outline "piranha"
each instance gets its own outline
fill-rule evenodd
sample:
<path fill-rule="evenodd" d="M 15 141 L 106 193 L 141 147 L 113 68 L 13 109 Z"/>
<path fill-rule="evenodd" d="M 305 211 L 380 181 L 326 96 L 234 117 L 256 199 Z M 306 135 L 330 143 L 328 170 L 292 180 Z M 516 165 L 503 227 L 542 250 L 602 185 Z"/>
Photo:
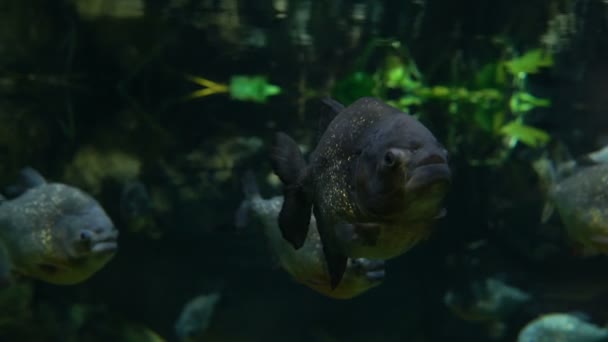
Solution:
<path fill-rule="evenodd" d="M 323 99 L 321 129 L 328 123 L 307 163 L 294 140 L 284 132 L 277 133 L 271 156 L 272 167 L 284 186 L 284 201 L 279 217 L 279 224 L 283 237 L 296 248 L 301 248 L 306 238 L 312 213 L 314 213 L 333 288 L 338 285 L 346 268 L 348 257 L 354 258 L 389 259 L 400 255 L 428 236 L 433 223 L 446 213 L 442 203 L 452 176 L 447 163 L 447 151 L 427 128 L 415 118 L 374 98 L 364 97 L 347 107 L 331 99 Z"/>
<path fill-rule="evenodd" d="M 599 342 L 608 341 L 608 329 L 599 326 L 592 323 L 586 315 L 578 313 L 557 313 L 549 313 L 542 315 L 528 323 L 518 334 L 517 342 L 552 342 L 556 341 L 569 342 Z"/>
<path fill-rule="evenodd" d="M 21 181 L 16 185 L 7 188 L 6 194 L 10 198 L 4 198 L 0 204 L 0 283 L 6 285 L 12 283 L 15 277 L 27 277 L 58 285 L 67 285 L 79 283 L 89 278 L 111 260 L 117 250 L 118 231 L 104 210 L 96 200 L 81 190 L 61 183 L 48 183 L 38 172 L 31 168 L 24 168 L 20 174 Z"/>
<path fill-rule="evenodd" d="M 543 187 L 547 195 L 547 200 L 542 215 L 542 221 L 545 222 L 557 211 L 565 229 L 566 234 L 583 255 L 608 254 L 608 154 L 605 147 L 604 149 L 581 156 L 576 159 L 562 162 L 557 165 L 546 158 L 541 158 L 532 165 L 539 175 Z"/>
<path fill-rule="evenodd" d="M 285 270 L 298 282 L 326 296 L 336 299 L 349 299 L 361 295 L 368 290 L 381 284 L 385 275 L 383 260 L 373 260 L 362 258 L 348 259 L 344 276 L 338 287 L 332 290 L 319 235 L 314 216 L 312 217 L 306 238 L 301 248 L 297 250 L 283 238 L 277 220 L 284 200 L 282 196 L 277 196 L 267 199 L 262 198 L 255 182 L 253 174 L 247 173 L 243 180 L 245 199 L 241 205 L 235 217 L 237 226 L 241 227 L 247 224 L 249 220 L 249 213 L 261 222 L 263 233 L 273 254 L 281 266 Z"/>

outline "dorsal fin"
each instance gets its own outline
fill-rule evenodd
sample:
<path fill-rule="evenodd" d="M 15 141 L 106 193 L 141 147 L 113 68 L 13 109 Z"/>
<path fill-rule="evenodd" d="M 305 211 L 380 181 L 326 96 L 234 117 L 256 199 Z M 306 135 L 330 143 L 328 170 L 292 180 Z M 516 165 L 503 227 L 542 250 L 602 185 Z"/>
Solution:
<path fill-rule="evenodd" d="M 554 213 L 554 207 L 550 197 L 551 188 L 559 179 L 554 163 L 544 154 L 543 156 L 532 163 L 533 168 L 537 174 L 541 190 L 544 194 L 545 200 L 540 220 L 543 224 L 547 222 Z"/>
<path fill-rule="evenodd" d="M 44 178 L 39 172 L 34 169 L 30 167 L 25 167 L 20 171 L 19 176 L 19 182 L 24 186 L 28 188 L 33 188 L 41 185 L 46 184 L 46 180 Z"/>
<path fill-rule="evenodd" d="M 584 165 L 585 163 L 588 165 L 607 163 L 608 163 L 608 146 L 605 146 L 599 150 L 589 153 L 577 159 L 579 163 Z"/>
<path fill-rule="evenodd" d="M 260 196 L 259 188 L 252 170 L 247 170 L 242 178 L 242 186 L 244 195 L 244 199 L 237 210 L 234 217 L 234 224 L 237 229 L 242 229 L 248 225 L 250 220 L 251 201 L 255 197 Z"/>
<path fill-rule="evenodd" d="M 325 97 L 321 99 L 319 121 L 317 132 L 314 143 L 317 144 L 321 137 L 331 122 L 345 107 L 345 106 L 333 99 L 329 97 Z"/>
<path fill-rule="evenodd" d="M 29 189 L 37 187 L 47 183 L 44 178 L 39 172 L 34 169 L 30 167 L 24 167 L 19 173 L 17 182 L 15 184 L 7 186 L 4 192 L 9 198 L 13 198 L 18 196 L 24 193 Z"/>

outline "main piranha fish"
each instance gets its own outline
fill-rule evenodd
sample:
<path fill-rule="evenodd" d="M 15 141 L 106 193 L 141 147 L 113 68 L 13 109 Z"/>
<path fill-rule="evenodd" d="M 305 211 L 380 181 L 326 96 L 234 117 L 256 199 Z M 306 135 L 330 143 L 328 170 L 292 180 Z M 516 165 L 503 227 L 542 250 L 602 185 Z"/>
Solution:
<path fill-rule="evenodd" d="M 382 283 L 385 275 L 383 260 L 373 260 L 362 258 L 348 259 L 344 276 L 338 287 L 332 290 L 319 235 L 314 216 L 310 222 L 310 226 L 305 240 L 301 248 L 297 250 L 293 248 L 291 244 L 284 239 L 278 226 L 278 218 L 283 202 L 283 196 L 277 196 L 267 199 L 261 197 L 253 175 L 248 173 L 243 180 L 245 199 L 238 211 L 236 217 L 237 226 L 243 226 L 247 224 L 249 213 L 261 221 L 263 233 L 273 254 L 281 266 L 285 270 L 297 281 L 322 294 L 335 299 L 351 299 Z"/>
<path fill-rule="evenodd" d="M 430 228 L 436 219 L 443 216 L 445 211 L 442 205 L 451 177 L 446 150 L 426 127 L 413 117 L 374 98 L 364 97 L 346 107 L 331 99 L 323 99 L 323 116 L 328 123 L 307 163 L 294 140 L 284 133 L 277 133 L 271 159 L 274 171 L 283 183 L 285 200 L 279 216 L 279 225 L 284 237 L 296 248 L 301 248 L 306 238 L 312 213 L 315 217 L 333 288 L 338 285 L 346 268 L 348 257 L 357 258 L 388 259 L 400 255 L 430 234 Z"/>
<path fill-rule="evenodd" d="M 38 279 L 49 283 L 65 285 L 79 283 L 89 278 L 111 260 L 117 249 L 118 232 L 111 220 L 97 201 L 81 190 L 61 183 L 47 183 L 39 173 L 29 167 L 20 172 L 21 181 L 19 185 L 10 187 L 6 190 L 12 198 L 3 200 L 0 204 L 0 283 L 7 285 L 11 283 L 14 275 Z"/>

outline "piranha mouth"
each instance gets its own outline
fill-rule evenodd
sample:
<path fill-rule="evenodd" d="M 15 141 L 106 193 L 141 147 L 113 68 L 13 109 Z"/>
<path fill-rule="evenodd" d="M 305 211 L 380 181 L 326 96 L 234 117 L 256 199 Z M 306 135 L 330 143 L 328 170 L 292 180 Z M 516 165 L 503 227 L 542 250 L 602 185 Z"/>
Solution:
<path fill-rule="evenodd" d="M 440 189 L 443 189 L 448 186 L 451 181 L 451 171 L 446 163 L 437 163 L 433 164 L 427 164 L 416 167 L 412 172 L 406 183 L 406 191 L 417 191 L 430 188 L 428 187 L 436 187 Z"/>
<path fill-rule="evenodd" d="M 115 253 L 118 248 L 117 237 L 118 239 L 118 230 L 113 230 L 106 233 L 98 234 L 94 234 L 89 231 L 83 231 L 81 234 L 81 239 L 85 240 L 89 243 L 90 249 L 91 254 L 111 254 Z"/>
<path fill-rule="evenodd" d="M 101 240 L 99 240 L 92 244 L 91 252 L 95 254 L 111 254 L 116 252 L 118 248 L 117 237 L 108 237 L 108 238 Z"/>

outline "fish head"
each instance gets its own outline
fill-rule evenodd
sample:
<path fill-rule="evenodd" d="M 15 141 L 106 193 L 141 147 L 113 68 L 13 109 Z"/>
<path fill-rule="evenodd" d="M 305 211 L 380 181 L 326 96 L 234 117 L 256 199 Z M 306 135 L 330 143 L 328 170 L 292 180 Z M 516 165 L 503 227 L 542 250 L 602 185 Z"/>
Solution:
<path fill-rule="evenodd" d="M 87 279 L 103 267 L 106 263 L 112 259 L 118 248 L 117 240 L 119 234 L 112 221 L 97 201 L 79 189 L 60 184 L 55 185 L 61 187 L 61 196 L 53 196 L 56 200 L 52 203 L 55 216 L 50 220 L 50 226 L 42 242 L 42 255 L 37 258 L 38 262 L 35 268 L 29 270 L 30 275 L 49 283 L 66 285 L 78 283 Z"/>
<path fill-rule="evenodd" d="M 389 116 L 373 125 L 363 134 L 354 174 L 354 180 L 357 204 L 363 212 L 380 217 L 400 215 L 407 215 L 408 219 L 421 219 L 434 217 L 440 215 L 442 211 L 441 203 L 447 191 L 451 178 L 447 151 L 424 125 L 410 115 L 400 113 Z"/>

